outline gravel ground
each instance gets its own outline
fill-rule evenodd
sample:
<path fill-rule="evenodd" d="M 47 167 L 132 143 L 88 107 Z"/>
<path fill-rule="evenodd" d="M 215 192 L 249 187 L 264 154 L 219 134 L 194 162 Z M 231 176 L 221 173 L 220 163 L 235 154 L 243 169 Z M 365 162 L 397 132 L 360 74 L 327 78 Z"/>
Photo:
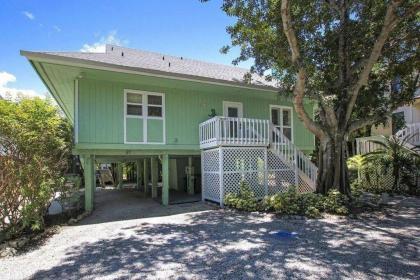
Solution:
<path fill-rule="evenodd" d="M 245 279 L 249 278 L 270 279 L 326 279 L 420 279 L 420 200 L 412 198 L 403 199 L 385 213 L 366 216 L 362 219 L 337 218 L 333 216 L 318 220 L 290 220 L 278 219 L 272 215 L 253 213 L 247 214 L 218 209 L 203 203 L 199 203 L 162 207 L 151 199 L 133 200 L 133 196 L 126 193 L 106 195 L 98 198 L 97 211 L 77 225 L 64 227 L 41 247 L 19 256 L 0 260 L 0 279 L 98 279 Z M 299 235 L 291 239 L 282 239 L 273 234 L 280 230 L 295 231 Z M 125 210 L 118 211 L 122 204 Z"/>

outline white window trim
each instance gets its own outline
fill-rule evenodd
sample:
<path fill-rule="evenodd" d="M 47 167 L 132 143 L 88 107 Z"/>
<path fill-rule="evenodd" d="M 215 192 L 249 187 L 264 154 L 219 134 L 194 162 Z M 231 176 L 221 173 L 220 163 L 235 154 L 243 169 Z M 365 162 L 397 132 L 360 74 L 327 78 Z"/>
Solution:
<path fill-rule="evenodd" d="M 161 93 L 145 91 L 128 89 L 124 89 L 124 121 L 123 119 L 124 127 L 124 144 L 166 144 L 166 128 L 165 105 L 165 94 Z M 127 127 L 126 122 L 127 118 L 134 118 L 143 120 L 143 141 L 139 142 L 135 142 L 127 141 Z M 152 120 L 162 120 L 163 124 L 163 134 L 162 132 L 163 142 L 148 142 L 147 139 L 148 133 L 147 124 L 149 119 Z M 127 104 L 136 104 L 134 103 L 127 102 L 127 93 L 142 94 L 142 116 L 127 115 Z M 161 107 L 162 109 L 162 117 L 149 117 L 147 107 L 148 109 L 148 95 L 154 95 L 162 97 L 162 105 L 152 105 L 150 106 Z"/>
<path fill-rule="evenodd" d="M 293 143 L 294 143 L 294 131 L 293 112 L 293 107 L 289 106 L 280 105 L 276 105 L 270 104 L 269 107 L 269 118 L 271 125 L 272 123 L 272 110 L 273 108 L 278 109 L 280 109 L 280 111 L 284 110 L 282 109 L 286 109 L 290 110 L 291 114 L 290 116 L 291 120 L 291 126 L 290 124 L 291 132 L 291 138 L 293 138 L 289 140 Z M 280 114 L 280 120 L 279 120 L 282 128 L 284 127 L 283 124 L 283 116 L 282 111 Z M 290 126 L 286 126 L 287 129 Z"/>
<path fill-rule="evenodd" d="M 239 102 L 225 101 L 223 101 L 223 116 L 226 117 L 227 117 L 227 109 L 229 106 L 232 107 L 237 107 L 239 109 L 238 112 L 238 116 L 239 118 L 243 118 L 243 103 Z"/>
<path fill-rule="evenodd" d="M 137 118 L 142 119 L 144 114 L 144 98 L 145 98 L 144 94 L 141 94 L 142 96 L 142 103 L 139 103 L 127 102 L 127 93 L 133 93 L 132 91 L 127 91 L 125 94 L 125 110 L 127 110 L 127 105 L 141 106 L 142 108 L 142 114 L 141 116 L 137 115 L 128 115 L 126 111 L 125 114 L 127 118 Z M 140 93 L 134 93 L 136 94 L 140 95 Z"/>

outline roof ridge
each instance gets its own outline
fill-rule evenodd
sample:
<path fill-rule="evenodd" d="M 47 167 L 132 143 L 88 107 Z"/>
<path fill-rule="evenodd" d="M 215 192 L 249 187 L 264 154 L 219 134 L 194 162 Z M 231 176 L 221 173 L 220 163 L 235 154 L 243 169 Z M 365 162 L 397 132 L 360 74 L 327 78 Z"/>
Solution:
<path fill-rule="evenodd" d="M 169 54 L 162 53 L 154 51 L 150 51 L 148 50 L 131 48 L 123 46 L 111 44 L 106 44 L 106 54 L 108 51 L 108 46 L 113 47 L 117 47 L 123 49 L 131 50 L 138 53 L 145 52 L 152 54 L 168 57 L 172 57 L 184 60 L 189 60 L 189 61 L 202 63 L 211 64 L 217 66 L 221 66 L 235 69 L 239 70 L 243 70 L 249 72 L 250 72 L 250 69 L 245 68 L 233 65 L 224 64 L 201 60 L 186 57 L 182 56 L 177 56 Z M 253 74 L 260 76 L 258 77 L 264 77 L 256 73 L 250 73 Z"/>

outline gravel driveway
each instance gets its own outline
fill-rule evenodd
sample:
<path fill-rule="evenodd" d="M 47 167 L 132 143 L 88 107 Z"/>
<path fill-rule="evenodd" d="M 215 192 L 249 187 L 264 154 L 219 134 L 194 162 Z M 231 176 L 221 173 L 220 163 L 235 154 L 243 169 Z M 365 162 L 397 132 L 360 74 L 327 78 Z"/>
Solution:
<path fill-rule="evenodd" d="M 398 204 L 386 214 L 368 216 L 363 219 L 353 219 L 330 217 L 319 220 L 282 220 L 271 215 L 255 214 L 246 214 L 217 209 L 204 203 L 186 204 L 164 208 L 151 200 L 143 200 L 143 212 L 129 203 L 127 208 L 138 212 L 131 215 L 129 220 L 122 220 L 115 208 L 109 206 L 110 212 L 100 208 L 94 214 L 77 225 L 64 227 L 40 248 L 20 256 L 0 260 L 0 279 L 20 279 L 24 278 L 41 279 L 130 279 L 245 279 L 249 278 L 270 279 L 302 278 L 355 279 L 420 279 L 420 200 L 409 198 Z M 279 238 L 274 233 L 280 230 L 294 231 L 298 234 L 296 238 Z M 152 217 L 159 213 L 164 216 Z"/>

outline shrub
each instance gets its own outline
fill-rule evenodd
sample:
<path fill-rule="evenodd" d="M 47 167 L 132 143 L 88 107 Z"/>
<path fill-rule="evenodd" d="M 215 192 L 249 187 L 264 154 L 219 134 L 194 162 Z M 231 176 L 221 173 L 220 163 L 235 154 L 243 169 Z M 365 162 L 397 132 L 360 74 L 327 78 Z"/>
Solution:
<path fill-rule="evenodd" d="M 349 202 L 347 197 L 343 194 L 342 194 L 337 190 L 330 190 L 327 195 L 327 196 L 324 197 L 323 205 L 324 205 L 325 212 L 332 213 L 330 214 L 346 215 L 349 213 L 348 206 Z"/>
<path fill-rule="evenodd" d="M 277 194 L 274 196 L 273 203 L 273 208 L 275 212 L 280 214 L 295 215 L 299 214 L 300 212 L 298 201 L 299 194 L 294 186 L 291 186 L 286 192 Z"/>
<path fill-rule="evenodd" d="M 291 186 L 287 191 L 283 193 L 279 193 L 269 197 L 265 198 L 263 202 L 263 208 L 269 211 L 273 211 L 279 214 L 290 215 L 304 215 L 310 217 L 319 217 L 321 212 L 324 208 L 323 203 L 323 196 L 319 194 L 311 193 L 298 193 L 296 186 Z"/>
<path fill-rule="evenodd" d="M 325 197 L 320 194 L 312 193 L 303 193 L 299 195 L 299 201 L 298 199 L 300 209 L 302 213 L 305 213 L 310 207 L 315 208 L 319 210 L 319 211 L 323 211 L 324 209 L 324 198 Z"/>
<path fill-rule="evenodd" d="M 314 193 L 299 193 L 296 187 L 292 186 L 285 192 L 266 197 L 260 202 L 256 199 L 254 194 L 246 183 L 242 182 L 238 194 L 231 193 L 227 194 L 224 202 L 226 206 L 240 210 L 247 211 L 253 211 L 260 210 L 272 212 L 283 215 L 303 215 L 312 218 L 316 218 L 320 217 L 322 212 L 327 212 L 332 214 L 347 215 L 349 211 L 348 208 L 349 202 L 347 197 L 336 190 L 332 190 L 325 196 Z"/>
<path fill-rule="evenodd" d="M 240 189 L 238 193 L 239 194 L 229 193 L 225 196 L 224 204 L 226 205 L 226 206 L 240 210 L 247 211 L 255 211 L 259 209 L 259 205 L 257 200 L 254 194 L 246 182 L 242 181 L 240 185 Z"/>
<path fill-rule="evenodd" d="M 44 225 L 43 217 L 57 187 L 60 187 L 63 183 L 62 175 L 67 166 L 67 160 L 70 154 L 71 140 L 71 128 L 68 122 L 60 115 L 57 107 L 48 100 L 21 98 L 15 102 L 8 100 L 0 100 L 0 226 L 0 230 L 5 238 L 9 238 L 19 234 L 26 229 L 37 230 L 42 229 Z"/>
<path fill-rule="evenodd" d="M 321 211 L 317 208 L 313 206 L 309 206 L 306 210 L 304 214 L 306 214 L 304 215 L 310 218 L 317 218 L 321 217 Z"/>
<path fill-rule="evenodd" d="M 347 161 L 350 173 L 349 174 L 351 180 L 359 183 L 354 185 L 354 189 L 360 192 L 368 192 L 378 194 L 386 192 L 389 193 L 401 193 L 416 194 L 419 190 L 417 186 L 417 178 L 419 174 L 420 164 L 420 157 L 414 148 L 408 148 L 407 144 L 412 136 L 408 136 L 401 139 L 393 136 L 389 137 L 383 137 L 369 141 L 380 147 L 372 152 L 366 154 L 362 156 L 358 155 L 351 158 Z"/>

